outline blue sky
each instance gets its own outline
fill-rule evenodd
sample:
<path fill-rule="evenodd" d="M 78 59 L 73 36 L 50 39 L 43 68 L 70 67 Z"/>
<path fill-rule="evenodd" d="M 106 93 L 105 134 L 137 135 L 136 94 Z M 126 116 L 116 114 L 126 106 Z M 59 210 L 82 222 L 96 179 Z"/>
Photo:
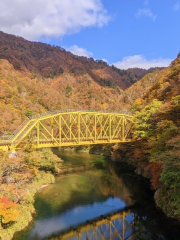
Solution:
<path fill-rule="evenodd" d="M 120 68 L 125 69 L 129 67 L 139 67 L 146 68 L 158 66 L 168 66 L 173 59 L 175 59 L 180 49 L 180 0 L 84 0 L 36 0 L 36 4 L 32 4 L 32 0 L 1 0 L 0 23 L 0 30 L 20 36 L 33 41 L 40 41 L 60 46 L 78 55 L 82 55 L 96 59 L 102 59 Z"/>

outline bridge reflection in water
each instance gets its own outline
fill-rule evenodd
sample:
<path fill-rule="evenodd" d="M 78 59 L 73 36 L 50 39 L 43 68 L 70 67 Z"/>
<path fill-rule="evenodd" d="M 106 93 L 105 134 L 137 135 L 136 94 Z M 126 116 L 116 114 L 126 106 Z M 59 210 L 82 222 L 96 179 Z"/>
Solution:
<path fill-rule="evenodd" d="M 130 210 L 122 210 L 124 211 L 117 212 L 109 215 L 105 215 L 95 219 L 96 220 L 89 221 L 82 225 L 69 231 L 64 233 L 57 237 L 55 237 L 49 238 L 52 240 L 56 240 L 60 239 L 65 240 L 119 240 L 117 239 L 124 240 L 131 240 L 133 236 L 133 228 L 132 230 L 134 215 Z"/>

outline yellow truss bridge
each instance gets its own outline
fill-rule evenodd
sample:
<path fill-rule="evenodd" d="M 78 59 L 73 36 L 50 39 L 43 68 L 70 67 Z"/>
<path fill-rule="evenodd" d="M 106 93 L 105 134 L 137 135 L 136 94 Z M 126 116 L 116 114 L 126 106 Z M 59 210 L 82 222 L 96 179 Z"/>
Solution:
<path fill-rule="evenodd" d="M 67 232 L 65 232 L 59 235 L 59 237 L 49 238 L 52 240 L 80 240 L 84 239 L 89 240 L 121 240 L 132 240 L 133 238 L 133 218 L 134 218 L 133 214 L 131 214 L 130 210 L 125 210 L 123 211 L 122 211 L 105 216 L 103 216 L 94 220 L 90 221 L 85 224 L 71 230 Z"/>
<path fill-rule="evenodd" d="M 68 110 L 67 112 L 56 112 L 50 113 L 36 117 L 27 118 L 22 124 L 11 136 L 8 140 L 0 140 L 0 149 L 7 151 L 8 150 L 13 150 L 20 149 L 24 147 L 29 144 L 32 144 L 34 148 L 54 147 L 65 146 L 70 146 L 96 144 L 114 143 L 131 141 L 132 135 L 131 130 L 133 123 L 133 117 L 130 115 L 119 113 L 94 112 L 92 111 L 73 111 Z"/>

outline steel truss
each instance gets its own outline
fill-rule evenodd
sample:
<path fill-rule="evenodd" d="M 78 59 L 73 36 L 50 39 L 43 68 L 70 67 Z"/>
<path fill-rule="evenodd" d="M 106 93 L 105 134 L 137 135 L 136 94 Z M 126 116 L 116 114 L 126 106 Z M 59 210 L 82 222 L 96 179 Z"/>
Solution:
<path fill-rule="evenodd" d="M 124 114 L 116 113 L 88 112 L 82 111 L 76 111 L 72 112 L 62 112 L 30 119 L 26 120 L 15 132 L 9 140 L 4 141 L 0 141 L 0 148 L 5 150 L 10 149 L 19 149 L 23 148 L 26 144 L 32 144 L 34 148 L 54 147 L 65 146 L 97 144 L 113 143 L 124 142 L 130 141 L 132 137 L 131 130 L 133 123 L 132 116 Z"/>
<path fill-rule="evenodd" d="M 133 214 L 130 213 L 130 211 L 124 211 L 120 213 L 115 213 L 109 216 L 103 216 L 103 217 L 93 221 L 90 221 L 90 223 L 85 224 L 74 229 L 61 235 L 60 235 L 58 239 L 65 240 L 113 240 L 117 239 L 122 240 L 132 240 L 133 238 L 133 233 L 132 229 L 133 221 Z"/>

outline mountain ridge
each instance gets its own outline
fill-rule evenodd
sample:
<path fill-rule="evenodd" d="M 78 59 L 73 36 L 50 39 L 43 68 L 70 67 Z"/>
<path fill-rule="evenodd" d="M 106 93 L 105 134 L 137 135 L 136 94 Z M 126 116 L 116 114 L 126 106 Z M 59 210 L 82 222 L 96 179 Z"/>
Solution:
<path fill-rule="evenodd" d="M 108 86 L 113 87 L 118 86 L 122 91 L 129 87 L 135 82 L 142 78 L 146 74 L 155 70 L 157 68 L 152 68 L 148 70 L 135 68 L 133 69 L 123 70 L 119 69 L 114 66 L 110 66 L 102 60 L 94 60 L 93 58 L 89 58 L 81 56 L 77 56 L 67 51 L 63 48 L 58 46 L 52 46 L 49 44 L 38 42 L 32 42 L 24 39 L 24 38 L 9 34 L 0 31 L 0 59 L 6 59 L 13 65 L 16 70 L 25 71 L 27 70 L 36 74 L 40 75 L 45 78 L 53 78 L 60 75 L 64 72 L 69 73 L 73 73 L 75 77 L 88 73 L 99 85 L 104 86 Z"/>

